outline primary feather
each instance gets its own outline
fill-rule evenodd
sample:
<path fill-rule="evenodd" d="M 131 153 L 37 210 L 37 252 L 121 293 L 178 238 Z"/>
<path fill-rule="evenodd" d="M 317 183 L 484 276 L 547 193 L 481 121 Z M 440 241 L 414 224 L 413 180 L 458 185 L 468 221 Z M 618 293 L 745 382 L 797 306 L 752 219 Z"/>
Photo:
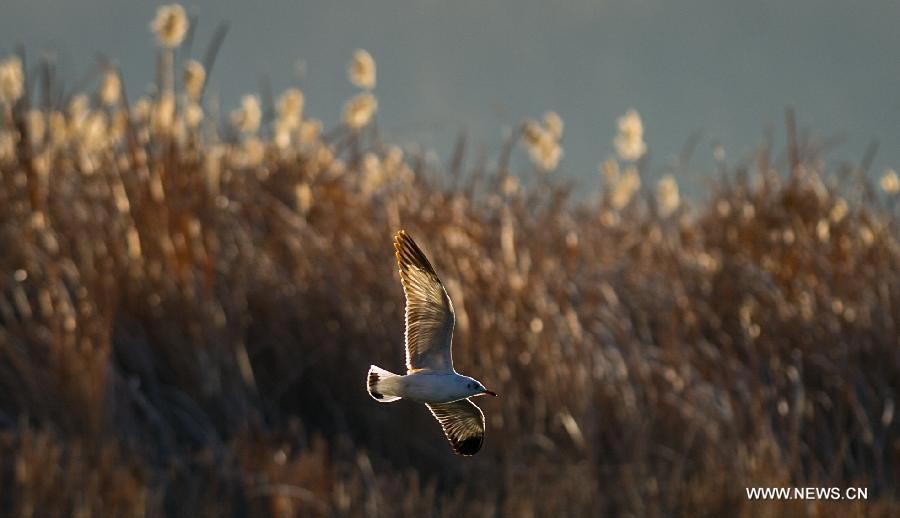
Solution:
<path fill-rule="evenodd" d="M 455 452 L 461 455 L 473 455 L 480 450 L 483 442 L 485 424 L 483 414 L 479 407 L 466 398 L 454 402 L 439 404 L 427 404 L 432 413 L 441 425 L 444 432 Z"/>

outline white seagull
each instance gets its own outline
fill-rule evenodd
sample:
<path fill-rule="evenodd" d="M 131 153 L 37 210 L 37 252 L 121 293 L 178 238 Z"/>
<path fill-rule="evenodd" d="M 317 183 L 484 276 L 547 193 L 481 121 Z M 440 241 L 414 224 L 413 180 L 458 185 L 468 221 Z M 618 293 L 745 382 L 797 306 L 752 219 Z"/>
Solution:
<path fill-rule="evenodd" d="M 453 368 L 451 346 L 455 317 L 451 301 L 443 285 L 425 255 L 407 233 L 401 229 L 396 235 L 394 244 L 406 301 L 406 325 L 405 338 L 407 375 L 398 375 L 371 364 L 368 372 L 367 385 L 369 394 L 379 402 L 388 403 L 404 398 L 426 404 L 439 423 L 456 453 L 462 455 L 473 455 L 479 451 L 483 442 L 485 426 L 483 412 L 468 398 L 481 395 L 498 395 L 488 390 L 477 380 L 457 373 Z"/>

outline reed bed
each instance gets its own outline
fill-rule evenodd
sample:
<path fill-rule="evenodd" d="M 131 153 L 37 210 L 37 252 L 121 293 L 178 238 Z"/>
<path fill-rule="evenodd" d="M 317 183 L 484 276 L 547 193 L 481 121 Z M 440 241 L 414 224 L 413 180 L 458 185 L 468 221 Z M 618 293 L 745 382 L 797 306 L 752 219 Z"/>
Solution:
<path fill-rule="evenodd" d="M 384 143 L 377 130 L 374 61 L 357 52 L 349 72 L 360 89 L 333 130 L 303 115 L 303 92 L 290 89 L 277 102 L 248 96 L 231 116 L 210 117 L 203 93 L 212 62 L 174 60 L 178 24 L 154 25 L 161 42 L 158 93 L 129 103 L 115 69 L 103 63 L 86 92 L 68 92 L 46 62 L 3 94 L 0 144 L 0 505 L 8 516 L 745 516 L 886 517 L 899 515 L 900 441 L 895 408 L 900 377 L 900 282 L 897 196 L 888 174 L 878 186 L 859 166 L 824 163 L 814 141 L 790 140 L 783 160 L 767 144 L 747 163 L 724 167 L 707 200 L 691 206 L 672 196 L 672 183 L 640 187 L 642 143 L 630 114 L 619 123 L 628 159 L 607 161 L 601 190 L 573 197 L 573 186 L 552 176 L 561 156 L 561 119 L 525 123 L 493 161 L 470 157 L 463 141 L 447 165 Z M 370 363 L 402 368 L 403 302 L 390 240 L 398 228 L 406 228 L 429 253 L 457 308 L 454 361 L 502 396 L 483 403 L 488 429 L 484 450 L 472 459 L 453 456 L 431 416 L 418 404 L 379 405 L 365 394 L 364 375 Z M 865 501 L 749 501 L 744 488 L 760 486 L 868 487 Z M 510 154 L 532 157 L 535 166 L 512 172 Z"/>

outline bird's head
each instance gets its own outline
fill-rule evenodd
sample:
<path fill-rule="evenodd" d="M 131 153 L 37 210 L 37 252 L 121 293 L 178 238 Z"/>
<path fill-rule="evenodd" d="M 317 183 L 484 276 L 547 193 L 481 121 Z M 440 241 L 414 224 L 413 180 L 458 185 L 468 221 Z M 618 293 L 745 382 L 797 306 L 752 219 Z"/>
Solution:
<path fill-rule="evenodd" d="M 488 395 L 496 397 L 498 396 L 498 394 L 485 388 L 481 383 L 476 380 L 470 378 L 465 382 L 467 383 L 466 388 L 472 392 L 472 396 Z"/>

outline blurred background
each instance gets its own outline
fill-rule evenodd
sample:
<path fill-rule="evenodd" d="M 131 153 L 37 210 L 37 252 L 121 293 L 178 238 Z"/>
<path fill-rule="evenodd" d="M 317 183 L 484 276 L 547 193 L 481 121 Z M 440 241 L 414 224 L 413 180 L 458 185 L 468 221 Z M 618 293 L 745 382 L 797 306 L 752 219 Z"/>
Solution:
<path fill-rule="evenodd" d="M 505 130 L 546 108 L 556 110 L 568 124 L 561 174 L 596 182 L 597 163 L 612 152 L 610 122 L 633 106 L 641 112 L 651 144 L 652 175 L 673 161 L 695 131 L 703 137 L 693 158 L 699 175 L 715 171 L 710 148 L 720 142 L 731 162 L 753 153 L 768 128 L 782 141 L 782 109 L 793 105 L 805 127 L 826 138 L 837 137 L 837 157 L 859 160 L 872 139 L 881 143 L 873 165 L 876 170 L 900 165 L 900 101 L 894 93 L 900 81 L 900 69 L 891 50 L 900 48 L 900 33 L 896 29 L 900 5 L 889 0 L 851 4 L 840 0 L 742 1 L 691 0 L 675 4 L 662 0 L 611 1 L 575 0 L 556 2 L 505 0 L 444 2 L 403 0 L 330 2 L 277 0 L 258 5 L 228 0 L 191 2 L 184 5 L 199 21 L 195 52 L 203 49 L 218 22 L 232 24 L 210 84 L 226 106 L 234 106 L 242 94 L 255 92 L 264 76 L 276 91 L 299 84 L 312 102 L 307 110 L 314 116 L 333 123 L 351 87 L 343 81 L 343 61 L 356 48 L 366 48 L 379 62 L 380 129 L 403 143 L 420 145 L 446 158 L 458 133 L 463 130 L 488 148 L 497 148 Z M 155 58 L 147 24 L 157 4 L 91 0 L 69 2 L 8 0 L 0 24 L 4 49 L 21 42 L 35 55 L 41 50 L 54 50 L 67 78 L 81 77 L 99 52 L 117 61 L 131 92 L 142 93 L 155 77 L 145 65 Z M 702 193 L 702 182 L 691 178 L 689 190 Z"/>
<path fill-rule="evenodd" d="M 229 2 L 188 6 L 86 2 L 79 5 L 12 2 L 4 5 L 0 62 L 0 514 L 17 517 L 582 516 L 649 517 L 892 517 L 900 515 L 900 429 L 896 413 L 900 369 L 900 179 L 896 171 L 897 70 L 888 50 L 897 47 L 896 6 L 829 2 L 743 4 L 635 2 L 620 6 L 586 3 L 327 3 L 255 7 Z M 485 447 L 471 459 L 453 455 L 436 421 L 417 403 L 377 404 L 364 390 L 369 364 L 402 370 L 403 301 L 391 240 L 404 227 L 430 256 L 457 309 L 453 361 L 502 396 L 480 401 L 486 417 Z M 756 487 L 862 488 L 866 499 L 754 500 L 746 492 Z"/>

